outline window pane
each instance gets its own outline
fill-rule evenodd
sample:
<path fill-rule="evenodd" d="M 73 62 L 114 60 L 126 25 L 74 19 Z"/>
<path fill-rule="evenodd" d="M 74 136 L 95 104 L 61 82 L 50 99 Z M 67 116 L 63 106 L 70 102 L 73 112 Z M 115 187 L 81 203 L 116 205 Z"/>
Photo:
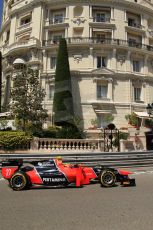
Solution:
<path fill-rule="evenodd" d="M 52 100 L 54 96 L 54 86 L 53 85 L 49 85 L 49 99 Z"/>
<path fill-rule="evenodd" d="M 141 101 L 141 88 L 134 88 L 134 100 L 137 101 Z"/>
<path fill-rule="evenodd" d="M 102 57 L 102 67 L 106 67 L 106 58 L 104 57 Z"/>
<path fill-rule="evenodd" d="M 103 98 L 107 98 L 107 93 L 108 89 L 107 85 L 97 85 L 97 98 L 99 99 Z"/>
<path fill-rule="evenodd" d="M 107 114 L 100 114 L 98 115 L 97 116 L 98 128 L 105 128 L 108 124 L 109 122 L 106 121 L 106 118 Z"/>
<path fill-rule="evenodd" d="M 63 21 L 63 14 L 58 14 L 54 16 L 54 23 L 62 23 Z"/>
<path fill-rule="evenodd" d="M 133 61 L 133 71 L 136 72 L 140 72 L 140 70 L 139 61 Z"/>
<path fill-rule="evenodd" d="M 59 42 L 59 40 L 63 37 L 62 34 L 56 35 L 57 34 L 53 35 L 53 42 L 55 43 Z"/>
<path fill-rule="evenodd" d="M 31 22 L 31 17 L 29 16 L 25 18 L 23 18 L 21 19 L 20 24 L 21 25 L 23 25 Z"/>
<path fill-rule="evenodd" d="M 106 57 L 97 56 L 97 68 L 99 68 L 106 67 Z"/>
<path fill-rule="evenodd" d="M 51 57 L 50 60 L 50 67 L 51 69 L 55 69 L 56 67 L 56 57 Z"/>
<path fill-rule="evenodd" d="M 99 22 L 105 22 L 105 14 L 101 13 L 97 13 L 96 16 L 96 21 Z"/>
<path fill-rule="evenodd" d="M 128 25 L 130 26 L 134 26 L 135 22 L 135 20 L 130 18 L 128 18 Z"/>
<path fill-rule="evenodd" d="M 99 55 L 97 58 L 97 68 L 100 68 L 101 66 L 101 57 Z"/>
<path fill-rule="evenodd" d="M 99 85 L 97 85 L 97 98 L 101 98 L 101 86 Z"/>

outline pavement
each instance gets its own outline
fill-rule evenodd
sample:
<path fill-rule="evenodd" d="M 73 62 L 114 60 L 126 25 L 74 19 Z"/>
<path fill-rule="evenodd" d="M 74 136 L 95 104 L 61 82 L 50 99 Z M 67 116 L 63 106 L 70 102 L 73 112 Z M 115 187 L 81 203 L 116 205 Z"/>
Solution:
<path fill-rule="evenodd" d="M 18 192 L 13 191 L 8 185 L 8 182 L 2 178 L 0 178 L 0 230 L 36 230 L 40 229 L 47 230 L 153 230 L 153 220 L 153 168 L 140 168 L 132 171 L 134 172 L 133 176 L 136 180 L 136 187 L 121 187 L 120 185 L 112 188 L 103 188 L 98 184 L 89 185 L 82 188 L 66 188 L 62 189 L 44 188 L 33 188 L 29 190 Z"/>

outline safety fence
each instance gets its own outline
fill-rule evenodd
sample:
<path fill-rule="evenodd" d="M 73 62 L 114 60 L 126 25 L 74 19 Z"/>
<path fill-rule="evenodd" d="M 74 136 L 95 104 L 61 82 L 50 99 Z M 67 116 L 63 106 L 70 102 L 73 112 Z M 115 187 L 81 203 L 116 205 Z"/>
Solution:
<path fill-rule="evenodd" d="M 66 153 L 60 154 L 64 163 L 71 163 L 89 165 L 89 166 L 94 165 L 99 165 L 118 167 L 128 167 L 149 166 L 153 166 L 153 151 L 142 151 L 138 152 L 135 151 L 131 152 L 106 152 L 100 153 L 96 152 L 92 153 L 85 152 L 81 153 Z M 35 160 L 43 160 L 52 159 L 58 157 L 59 157 L 59 153 L 53 153 L 49 154 L 1 154 L 0 157 L 0 162 L 7 159 L 23 159 L 24 162 L 29 162 Z"/>

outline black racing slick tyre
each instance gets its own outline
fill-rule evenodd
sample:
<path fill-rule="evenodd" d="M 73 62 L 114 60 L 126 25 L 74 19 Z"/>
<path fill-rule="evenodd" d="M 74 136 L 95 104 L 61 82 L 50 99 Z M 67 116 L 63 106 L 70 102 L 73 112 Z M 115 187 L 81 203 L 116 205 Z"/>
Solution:
<path fill-rule="evenodd" d="M 114 172 L 112 171 L 114 170 L 109 169 L 105 169 L 104 171 L 103 169 L 100 175 L 100 182 L 102 187 L 113 187 L 115 184 L 116 180 L 116 176 Z"/>
<path fill-rule="evenodd" d="M 28 182 L 27 178 L 25 174 L 21 172 L 16 172 L 11 178 L 9 184 L 10 182 L 10 186 L 13 190 L 18 191 L 20 191 L 26 188 L 28 184 Z"/>

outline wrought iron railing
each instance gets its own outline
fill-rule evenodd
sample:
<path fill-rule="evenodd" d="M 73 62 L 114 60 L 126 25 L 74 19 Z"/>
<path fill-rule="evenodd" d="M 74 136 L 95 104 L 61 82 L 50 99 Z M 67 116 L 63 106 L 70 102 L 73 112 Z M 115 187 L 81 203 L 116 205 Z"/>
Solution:
<path fill-rule="evenodd" d="M 49 24 L 54 24 L 52 25 L 56 24 L 60 24 L 65 22 L 65 18 L 63 17 L 54 17 L 49 19 Z"/>
<path fill-rule="evenodd" d="M 105 23 L 110 23 L 110 18 L 105 17 L 101 17 L 95 16 L 97 17 L 93 17 L 93 22 L 97 22 L 102 23 L 100 22 Z"/>
<path fill-rule="evenodd" d="M 133 22 L 135 23 L 128 23 L 128 26 L 137 28 L 142 29 L 142 28 L 141 24 L 137 23 Z"/>

